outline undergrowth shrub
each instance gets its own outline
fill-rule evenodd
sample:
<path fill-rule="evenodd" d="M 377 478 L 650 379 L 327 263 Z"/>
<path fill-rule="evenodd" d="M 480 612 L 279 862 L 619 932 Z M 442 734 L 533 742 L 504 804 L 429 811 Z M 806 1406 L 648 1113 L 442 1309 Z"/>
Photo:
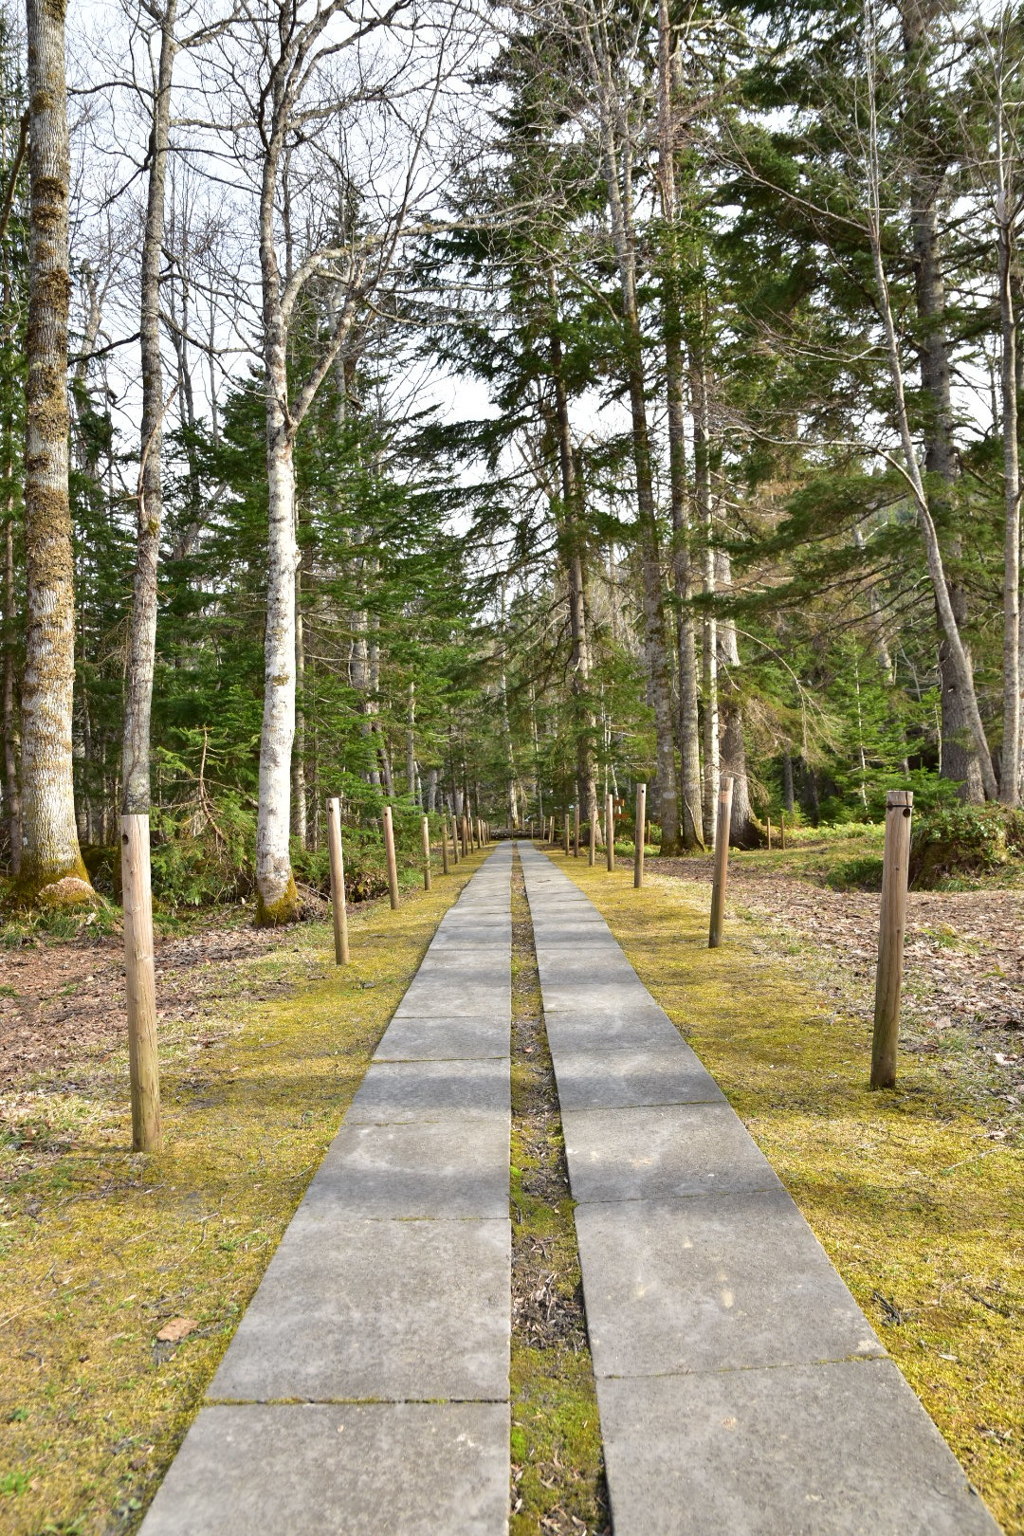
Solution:
<path fill-rule="evenodd" d="M 838 890 L 857 889 L 869 891 L 880 891 L 882 883 L 883 859 L 876 855 L 866 855 L 837 862 L 826 874 L 825 881 L 828 886 Z"/>
<path fill-rule="evenodd" d="M 915 818 L 910 855 L 910 882 L 917 888 L 932 889 L 944 882 L 964 876 L 978 876 L 998 870 L 1024 854 L 1024 812 L 996 805 L 970 805 L 959 803 L 934 808 Z"/>

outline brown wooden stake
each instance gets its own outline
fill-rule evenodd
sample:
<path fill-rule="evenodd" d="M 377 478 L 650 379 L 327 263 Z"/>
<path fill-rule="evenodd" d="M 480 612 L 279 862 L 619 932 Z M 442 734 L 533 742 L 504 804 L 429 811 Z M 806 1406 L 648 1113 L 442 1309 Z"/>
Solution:
<path fill-rule="evenodd" d="M 120 817 L 122 880 L 133 1150 L 159 1153 L 163 1145 L 161 1124 L 151 884 L 149 814 L 131 814 Z"/>
<path fill-rule="evenodd" d="M 386 855 L 390 902 L 392 910 L 397 910 L 399 906 L 399 894 L 392 811 L 391 806 L 385 806 L 383 813 L 384 834 Z"/>
<path fill-rule="evenodd" d="M 719 947 L 722 940 L 728 868 L 733 782 L 732 776 L 723 774 L 720 786 L 714 856 L 714 872 L 711 902 L 709 937 L 709 948 Z"/>
<path fill-rule="evenodd" d="M 893 1088 L 896 1082 L 900 1013 L 908 900 L 908 879 L 913 799 L 913 792 L 896 790 L 887 793 L 884 853 L 875 995 L 874 1027 L 870 1083 L 871 1088 Z"/>
<path fill-rule="evenodd" d="M 349 963 L 350 957 L 345 892 L 343 846 L 342 842 L 340 800 L 335 797 L 327 800 L 328 822 L 328 839 L 330 866 L 331 894 L 336 963 L 340 965 Z"/>
<path fill-rule="evenodd" d="M 767 838 L 767 850 L 771 852 L 772 846 L 772 829 L 770 817 L 766 818 Z"/>
<path fill-rule="evenodd" d="M 645 844 L 647 783 L 637 785 L 637 794 L 634 835 L 634 888 L 641 888 L 643 884 Z"/>
<path fill-rule="evenodd" d="M 423 868 L 424 889 L 430 891 L 432 882 L 431 859 L 431 845 L 429 819 L 428 815 L 422 815 L 422 830 Z"/>
<path fill-rule="evenodd" d="M 442 816 L 440 829 L 441 835 L 440 843 L 441 847 L 442 865 L 442 871 L 443 875 L 448 875 L 450 871 L 448 845 L 448 828 L 446 816 Z"/>
<path fill-rule="evenodd" d="M 581 817 L 580 807 L 577 803 L 574 809 L 573 850 L 574 857 L 578 858 L 580 851 Z"/>
<path fill-rule="evenodd" d="M 606 867 L 609 872 L 614 871 L 615 851 L 614 805 L 613 795 L 608 793 L 606 797 L 605 819 L 606 825 Z"/>

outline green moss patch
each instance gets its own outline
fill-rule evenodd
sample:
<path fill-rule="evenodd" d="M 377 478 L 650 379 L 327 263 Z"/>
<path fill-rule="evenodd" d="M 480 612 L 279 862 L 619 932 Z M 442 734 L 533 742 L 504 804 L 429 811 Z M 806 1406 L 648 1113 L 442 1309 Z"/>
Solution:
<path fill-rule="evenodd" d="M 992 1127 L 945 1063 L 904 1056 L 897 1091 L 873 1094 L 867 1087 L 870 1041 L 864 1020 L 841 1014 L 790 965 L 768 956 L 752 921 L 729 921 L 721 949 L 707 950 L 707 894 L 655 875 L 636 893 L 629 872 L 594 870 L 562 860 L 561 866 L 603 913 L 645 984 L 678 1025 L 714 1075 L 775 1167 L 882 1339 L 1009 1536 L 1024 1534 L 1024 1243 L 1024 1161 L 1011 1133 Z"/>
<path fill-rule="evenodd" d="M 294 928 L 281 946 L 238 969 L 231 999 L 221 1004 L 218 1018 L 167 1022 L 161 1030 L 166 1151 L 158 1156 L 131 1155 L 126 1053 L 75 1074 L 26 1086 L 12 1108 L 15 1121 L 29 1098 L 59 1134 L 0 1142 L 0 1472 L 0 1515 L 3 1536 L 115 1536 L 135 1529 L 283 1232 L 444 912 L 482 860 L 474 856 L 430 892 L 409 896 L 396 914 L 379 904 L 350 916 L 353 964 L 336 970 L 330 931 L 323 923 Z M 161 1329 L 175 1318 L 196 1323 L 180 1342 L 158 1340 Z M 270 990 L 278 996 L 254 1003 L 249 995 Z"/>

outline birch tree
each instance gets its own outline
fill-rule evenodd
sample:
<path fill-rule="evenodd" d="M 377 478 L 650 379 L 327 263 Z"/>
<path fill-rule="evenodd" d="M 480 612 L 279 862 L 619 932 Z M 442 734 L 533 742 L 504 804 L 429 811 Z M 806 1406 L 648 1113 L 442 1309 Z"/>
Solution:
<path fill-rule="evenodd" d="M 71 877 L 59 894 L 73 900 L 88 894 L 88 880 L 79 849 L 74 802 L 72 740 L 75 629 L 73 567 L 68 475 L 69 427 L 66 379 L 69 299 L 68 210 L 70 163 L 66 93 L 64 10 L 62 0 L 27 0 L 30 218 L 25 457 L 25 545 L 27 600 L 26 658 L 22 683 L 22 746 L 23 844 L 19 878 L 23 892 L 32 896 Z"/>

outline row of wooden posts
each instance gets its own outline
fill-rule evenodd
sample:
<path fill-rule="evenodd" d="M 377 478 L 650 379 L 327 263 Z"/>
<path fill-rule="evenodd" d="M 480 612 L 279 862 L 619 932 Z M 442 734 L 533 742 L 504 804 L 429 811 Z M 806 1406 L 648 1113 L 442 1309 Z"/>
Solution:
<path fill-rule="evenodd" d="M 121 816 L 121 857 L 133 1150 L 153 1152 L 162 1148 L 150 850 L 149 817 L 145 813 Z M 336 964 L 349 964 L 350 952 L 347 917 L 340 802 L 336 797 L 328 800 L 328 835 Z M 484 848 L 490 841 L 490 827 L 482 817 L 442 818 L 441 843 L 442 873 L 450 873 L 449 846 L 454 866 L 474 848 Z M 392 909 L 397 909 L 400 902 L 392 809 L 389 805 L 382 811 L 389 895 Z M 430 818 L 422 816 L 423 888 L 432 889 Z"/>
<path fill-rule="evenodd" d="M 138 814 L 121 817 L 121 853 L 133 1147 L 136 1151 L 158 1151 L 162 1148 L 150 856 L 149 816 Z M 887 799 L 870 1087 L 889 1088 L 895 1086 L 908 897 L 909 858 L 913 796 L 910 791 L 889 791 Z M 719 947 L 723 936 L 733 784 L 732 776 L 723 775 L 719 795 L 709 929 L 709 948 Z M 343 965 L 350 961 L 340 800 L 328 799 L 328 836 L 336 964 Z M 481 849 L 491 842 L 489 825 L 482 817 L 442 817 L 440 849 L 443 875 L 476 848 Z M 643 886 L 647 828 L 645 783 L 637 786 L 633 881 L 635 889 Z M 382 813 L 390 906 L 397 910 L 400 901 L 392 809 L 387 805 Z M 607 871 L 615 868 L 614 798 L 608 793 L 605 803 L 605 838 Z M 580 854 L 580 811 L 577 805 L 572 828 L 569 812 L 565 813 L 562 840 L 565 854 Z M 429 817 L 422 816 L 422 864 L 424 889 L 432 889 L 432 851 Z M 550 816 L 542 826 L 542 838 L 555 843 L 556 817 Z M 588 839 L 588 864 L 596 864 L 595 828 Z"/>
<path fill-rule="evenodd" d="M 887 797 L 870 1083 L 871 1088 L 893 1088 L 896 1078 L 907 908 L 913 793 L 909 791 L 889 791 Z M 709 948 L 719 948 L 723 937 L 733 790 L 733 776 L 722 775 L 718 801 L 709 928 Z M 645 846 L 647 839 L 646 784 L 637 785 L 634 846 L 634 888 L 643 885 Z M 562 842 L 565 854 L 580 855 L 580 809 L 576 805 L 572 838 L 570 834 L 570 814 L 565 812 Z M 614 802 L 611 794 L 606 796 L 605 831 L 607 870 L 614 869 Z M 552 815 L 545 826 L 546 841 L 554 844 L 556 820 Z M 588 843 L 588 864 L 595 865 L 595 837 L 593 828 Z M 780 848 L 785 849 L 785 816 L 780 820 Z M 768 822 L 768 846 L 771 850 L 771 826 Z"/>

